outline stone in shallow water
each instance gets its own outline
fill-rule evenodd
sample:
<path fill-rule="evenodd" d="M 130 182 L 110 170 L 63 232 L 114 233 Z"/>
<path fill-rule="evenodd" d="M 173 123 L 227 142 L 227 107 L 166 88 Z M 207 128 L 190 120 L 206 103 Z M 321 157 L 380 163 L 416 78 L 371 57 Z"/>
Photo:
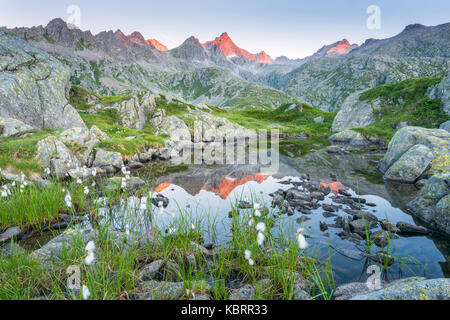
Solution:
<path fill-rule="evenodd" d="M 4 232 L 5 233 L 0 234 L 0 244 L 10 240 L 20 235 L 21 233 L 21 229 L 18 227 L 12 227 L 8 229 Z"/>
<path fill-rule="evenodd" d="M 429 232 L 425 227 L 412 225 L 405 222 L 398 222 L 397 224 L 397 228 L 400 229 L 400 233 L 403 235 L 425 235 L 429 233 Z"/>
<path fill-rule="evenodd" d="M 182 297 L 184 293 L 184 282 L 167 282 L 150 280 L 142 283 L 135 295 L 138 300 L 176 300 Z"/>
<path fill-rule="evenodd" d="M 429 179 L 425 185 L 420 191 L 416 198 L 407 205 L 408 210 L 416 217 L 438 230 L 450 235 L 450 174 L 445 174 L 435 175 Z"/>
<path fill-rule="evenodd" d="M 389 169 L 392 166 L 408 152 L 412 148 L 417 145 L 422 145 L 428 148 L 433 153 L 433 159 L 429 166 L 423 173 L 429 176 L 436 174 L 445 173 L 450 171 L 450 164 L 449 160 L 450 154 L 449 148 L 450 138 L 450 133 L 444 130 L 438 129 L 429 129 L 418 127 L 405 127 L 396 133 L 389 144 L 388 149 L 384 157 L 379 163 L 378 167 L 382 173 L 386 173 Z M 408 164 L 404 158 L 402 166 L 404 171 L 408 168 Z M 415 163 L 413 161 L 409 167 L 414 170 Z"/>
<path fill-rule="evenodd" d="M 412 278 L 411 279 L 407 279 L 398 282 L 379 290 L 368 293 L 355 296 L 350 299 L 352 300 L 450 300 L 450 279 L 437 279 L 425 280 L 422 278 Z"/>
<path fill-rule="evenodd" d="M 404 155 L 393 164 L 384 175 L 385 180 L 401 182 L 402 183 L 413 183 L 425 172 L 429 165 L 432 161 L 434 157 L 432 152 L 428 147 L 419 144 L 414 146 L 407 151 Z"/>

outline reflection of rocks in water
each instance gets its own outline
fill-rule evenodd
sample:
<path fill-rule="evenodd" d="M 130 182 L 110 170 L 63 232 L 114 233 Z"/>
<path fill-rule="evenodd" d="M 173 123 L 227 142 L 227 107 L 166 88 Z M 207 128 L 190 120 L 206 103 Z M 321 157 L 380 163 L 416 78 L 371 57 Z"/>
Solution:
<path fill-rule="evenodd" d="M 418 192 L 417 188 L 412 184 L 405 184 L 390 182 L 386 182 L 385 186 L 387 190 L 391 196 L 391 202 L 393 206 L 403 209 L 406 208 L 406 205 L 415 198 Z"/>
<path fill-rule="evenodd" d="M 438 250 L 441 252 L 445 259 L 445 261 L 443 261 L 439 262 L 440 265 L 443 273 L 446 278 L 450 278 L 450 243 L 449 238 L 435 238 L 433 240 Z"/>
<path fill-rule="evenodd" d="M 339 181 L 359 194 L 371 194 L 379 196 L 389 200 L 390 198 L 382 182 L 381 176 L 376 167 L 378 154 L 360 154 L 354 153 L 338 155 L 339 154 L 330 154 L 323 150 L 308 154 L 301 158 L 286 160 L 289 164 L 301 172 L 310 174 L 312 178 L 317 178 L 323 180 L 329 179 L 331 175 L 336 175 Z"/>
<path fill-rule="evenodd" d="M 216 193 L 225 200 L 234 189 L 249 182 L 254 181 L 260 184 L 270 175 L 262 171 L 260 165 L 226 165 L 224 166 L 207 167 L 201 166 L 193 166 L 186 171 L 172 174 L 160 178 L 156 181 L 158 186 L 155 191 L 161 192 L 172 184 L 180 186 L 190 194 L 195 195 L 204 190 Z M 296 176 L 300 173 L 284 164 L 280 163 L 280 167 L 277 173 L 273 175 L 275 177 Z"/>

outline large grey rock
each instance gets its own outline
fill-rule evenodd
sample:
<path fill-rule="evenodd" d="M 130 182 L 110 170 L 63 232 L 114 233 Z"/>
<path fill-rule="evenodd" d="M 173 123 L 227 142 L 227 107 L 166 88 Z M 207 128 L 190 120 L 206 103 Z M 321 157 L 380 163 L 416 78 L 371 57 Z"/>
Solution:
<path fill-rule="evenodd" d="M 7 118 L 0 117 L 0 136 L 5 136 L 5 137 L 22 135 L 22 134 L 31 132 L 31 131 L 35 129 L 33 127 L 26 124 L 19 120 Z"/>
<path fill-rule="evenodd" d="M 59 138 L 74 154 L 77 158 L 83 165 L 87 165 L 91 154 L 93 151 L 96 144 L 102 140 L 109 140 L 108 136 L 104 133 L 97 127 L 93 126 L 91 131 L 84 127 L 77 127 L 69 129 L 65 131 L 60 134 Z"/>
<path fill-rule="evenodd" d="M 31 253 L 32 257 L 38 260 L 44 265 L 51 268 L 54 261 L 60 259 L 65 251 L 70 250 L 75 244 L 78 239 L 82 240 L 85 244 L 94 239 L 95 235 L 92 230 L 82 229 L 75 230 L 69 229 L 63 233 L 56 237 L 51 240 L 41 248 Z"/>
<path fill-rule="evenodd" d="M 141 130 L 143 129 L 146 122 L 148 116 L 154 109 L 156 107 L 155 96 L 148 93 L 140 99 L 137 97 L 124 101 L 113 106 L 112 107 L 118 110 L 119 118 L 120 116 L 119 124 L 124 127 Z"/>
<path fill-rule="evenodd" d="M 450 235 L 450 174 L 443 174 L 435 175 L 429 179 L 424 187 L 420 191 L 416 198 L 409 203 L 407 207 L 410 212 L 415 216 L 440 231 Z"/>
<path fill-rule="evenodd" d="M 423 145 L 419 144 L 412 147 L 393 164 L 384 175 L 384 180 L 395 181 L 405 183 L 414 183 L 426 170 L 430 164 L 434 157 L 430 149 Z"/>
<path fill-rule="evenodd" d="M 429 167 L 424 173 L 424 175 L 429 176 L 436 174 L 450 172 L 450 150 L 449 146 L 450 140 L 450 133 L 444 130 L 436 129 L 427 129 L 419 127 L 405 127 L 397 132 L 389 144 L 388 149 L 384 157 L 380 162 L 378 167 L 382 173 L 386 173 L 390 167 L 399 160 L 413 147 L 417 145 L 422 145 L 427 147 L 433 155 L 433 159 Z"/>
<path fill-rule="evenodd" d="M 151 280 L 142 283 L 136 294 L 137 300 L 176 300 L 182 297 L 184 293 L 184 282 L 163 282 Z"/>
<path fill-rule="evenodd" d="M 351 300 L 450 300 L 450 279 L 434 279 L 426 280 L 422 278 L 412 278 L 395 283 L 380 290 L 373 291 L 368 293 L 352 297 Z"/>
<path fill-rule="evenodd" d="M 427 96 L 433 99 L 438 99 L 442 101 L 442 110 L 448 115 L 450 115 L 450 74 L 448 73 L 439 84 L 436 85 L 429 88 L 427 92 Z"/>
<path fill-rule="evenodd" d="M 66 96 L 69 86 L 70 70 L 55 58 L 49 54 L 33 46 L 24 40 L 0 31 L 0 116 L 19 120 L 28 125 L 35 128 L 51 127 L 64 129 L 85 126 L 79 115 L 73 107 L 69 105 Z"/>
<path fill-rule="evenodd" d="M 366 100 L 360 101 L 360 92 L 356 92 L 348 97 L 344 102 L 342 107 L 334 119 L 332 127 L 332 131 L 338 131 L 338 132 L 354 128 L 364 127 L 374 123 L 375 119 L 373 111 L 380 108 L 380 103 L 376 100 L 372 102 Z"/>
<path fill-rule="evenodd" d="M 370 143 L 361 133 L 351 130 L 345 130 L 343 131 L 333 135 L 329 138 L 329 141 L 334 144 L 342 144 L 349 145 L 355 147 L 362 147 L 370 145 Z"/>
<path fill-rule="evenodd" d="M 121 154 L 117 152 L 107 151 L 103 149 L 99 148 L 95 149 L 95 156 L 94 160 L 92 164 L 92 167 L 98 167 L 100 168 L 107 167 L 111 166 L 117 169 L 118 169 L 122 168 L 124 164 L 122 158 Z"/>
<path fill-rule="evenodd" d="M 216 142 L 221 142 L 228 138 L 236 137 L 237 138 L 246 137 L 250 137 L 255 135 L 254 131 L 246 129 L 239 125 L 235 124 L 224 118 L 216 117 L 206 112 L 201 111 L 197 110 L 193 110 L 192 113 L 198 117 L 194 131 L 194 142 L 210 142 L 214 140 L 214 138 Z M 200 140 L 199 137 L 203 137 Z"/>
<path fill-rule="evenodd" d="M 356 282 L 352 283 L 348 283 L 340 286 L 335 289 L 334 296 L 335 300 L 347 300 L 355 296 L 369 292 L 370 290 L 366 283 L 359 282 Z"/>
<path fill-rule="evenodd" d="M 163 133 L 169 135 L 171 141 L 175 142 L 186 141 L 191 141 L 191 133 L 188 126 L 182 120 L 175 116 L 167 116 L 164 109 L 158 111 L 150 121 L 153 127 L 159 131 L 159 133 Z"/>
<path fill-rule="evenodd" d="M 54 136 L 50 136 L 38 142 L 37 147 L 37 153 L 44 166 L 50 169 L 52 173 L 59 178 L 64 177 L 66 173 L 70 170 L 81 166 L 81 164 L 78 160 L 67 147 L 64 143 Z"/>

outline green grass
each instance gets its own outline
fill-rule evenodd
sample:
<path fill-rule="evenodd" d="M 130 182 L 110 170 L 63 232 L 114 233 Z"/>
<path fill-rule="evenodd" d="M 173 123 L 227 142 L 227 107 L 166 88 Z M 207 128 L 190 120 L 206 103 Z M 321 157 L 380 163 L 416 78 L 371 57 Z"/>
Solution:
<path fill-rule="evenodd" d="M 288 104 L 274 110 L 258 110 L 254 109 L 239 111 L 227 110 L 211 107 L 215 116 L 225 118 L 246 128 L 256 130 L 267 129 L 269 132 L 271 124 L 276 124 L 282 126 L 278 130 L 282 133 L 294 135 L 305 133 L 310 137 L 306 140 L 302 140 L 295 138 L 282 139 L 280 143 L 283 153 L 287 145 L 291 145 L 295 146 L 288 151 L 297 156 L 306 154 L 310 150 L 316 148 L 322 148 L 329 145 L 328 138 L 331 134 L 331 126 L 336 113 L 325 112 L 305 104 L 298 104 L 302 108 L 302 112 L 295 110 L 286 111 L 291 104 Z M 324 117 L 324 123 L 315 123 L 314 119 L 318 117 Z"/>
<path fill-rule="evenodd" d="M 86 113 L 90 106 L 87 102 L 89 97 L 95 97 L 97 103 L 107 106 L 133 98 L 127 95 L 111 96 L 103 96 L 95 94 L 77 86 L 72 86 L 69 102 L 78 109 L 81 117 L 88 127 L 97 126 L 110 137 L 110 140 L 100 142 L 97 146 L 107 150 L 119 152 L 126 156 L 132 156 L 138 152 L 144 152 L 146 148 L 157 147 L 163 146 L 164 142 L 164 136 L 155 136 L 154 131 L 150 124 L 146 124 L 143 130 L 128 129 L 118 125 L 119 117 L 117 111 L 109 109 L 97 114 L 90 114 Z M 127 140 L 128 137 L 137 137 L 131 140 Z"/>
<path fill-rule="evenodd" d="M 95 103 L 98 103 L 107 106 L 127 100 L 131 99 L 133 97 L 129 95 L 104 96 L 91 92 L 81 87 L 72 84 L 70 91 L 69 103 L 77 109 L 83 111 L 87 111 L 92 105 L 88 104 L 88 99 L 90 98 L 95 100 Z"/>
<path fill-rule="evenodd" d="M 95 114 L 89 114 L 80 112 L 81 117 L 88 127 L 95 125 L 108 135 L 110 139 L 109 140 L 101 141 L 97 146 L 107 150 L 119 152 L 125 156 L 132 156 L 137 153 L 141 152 L 145 152 L 147 148 L 162 147 L 164 144 L 164 136 L 155 136 L 153 127 L 149 124 L 146 124 L 142 130 L 131 129 L 116 125 L 117 115 L 113 110 L 107 110 L 106 112 Z M 136 137 L 131 140 L 126 139 L 129 137 Z"/>
<path fill-rule="evenodd" d="M 373 101 L 377 99 L 381 100 L 381 108 L 374 111 L 375 123 L 366 127 L 353 129 L 366 135 L 382 137 L 388 143 L 395 133 L 397 125 L 402 122 L 408 122 L 415 126 L 430 128 L 438 128 L 440 124 L 450 119 L 441 109 L 442 102 L 439 100 L 434 100 L 425 96 L 426 92 L 429 87 L 439 83 L 442 78 L 422 78 L 418 79 L 409 79 L 404 81 L 378 86 L 363 93 L 359 99 L 364 100 Z"/>
<path fill-rule="evenodd" d="M 0 167 L 14 173 L 18 173 L 22 172 L 27 175 L 31 175 L 37 173 L 42 173 L 43 169 L 42 165 L 38 159 L 36 159 L 37 143 L 41 140 L 53 133 L 53 129 L 45 129 L 41 131 L 37 131 L 23 137 L 0 137 Z"/>

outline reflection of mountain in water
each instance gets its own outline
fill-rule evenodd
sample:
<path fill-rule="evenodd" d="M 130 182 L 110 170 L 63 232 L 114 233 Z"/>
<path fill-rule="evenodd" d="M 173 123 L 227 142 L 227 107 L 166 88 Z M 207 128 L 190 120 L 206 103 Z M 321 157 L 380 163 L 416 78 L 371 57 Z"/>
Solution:
<path fill-rule="evenodd" d="M 215 193 L 223 199 L 227 199 L 231 192 L 238 187 L 255 180 L 259 184 L 265 181 L 268 176 L 272 176 L 275 178 L 282 178 L 286 176 L 296 176 L 300 174 L 294 168 L 281 163 L 277 173 L 272 175 L 265 172 L 261 172 L 261 165 L 228 165 L 211 167 L 193 166 L 186 171 L 172 174 L 162 177 L 157 180 L 157 186 L 154 191 L 160 192 L 168 188 L 173 184 L 181 187 L 191 195 L 197 195 L 203 190 Z"/>
<path fill-rule="evenodd" d="M 250 175 L 242 179 L 231 178 L 229 177 L 224 178 L 217 188 L 210 187 L 206 187 L 201 188 L 198 192 L 194 193 L 188 192 L 192 195 L 196 195 L 202 190 L 215 193 L 223 199 L 227 199 L 230 194 L 233 190 L 239 186 L 244 185 L 249 182 L 256 181 L 260 184 L 265 181 L 265 179 L 270 175 L 266 174 L 258 174 L 254 175 Z M 155 188 L 155 192 L 161 192 L 171 186 L 171 183 L 168 182 L 164 182 L 160 184 Z"/>

